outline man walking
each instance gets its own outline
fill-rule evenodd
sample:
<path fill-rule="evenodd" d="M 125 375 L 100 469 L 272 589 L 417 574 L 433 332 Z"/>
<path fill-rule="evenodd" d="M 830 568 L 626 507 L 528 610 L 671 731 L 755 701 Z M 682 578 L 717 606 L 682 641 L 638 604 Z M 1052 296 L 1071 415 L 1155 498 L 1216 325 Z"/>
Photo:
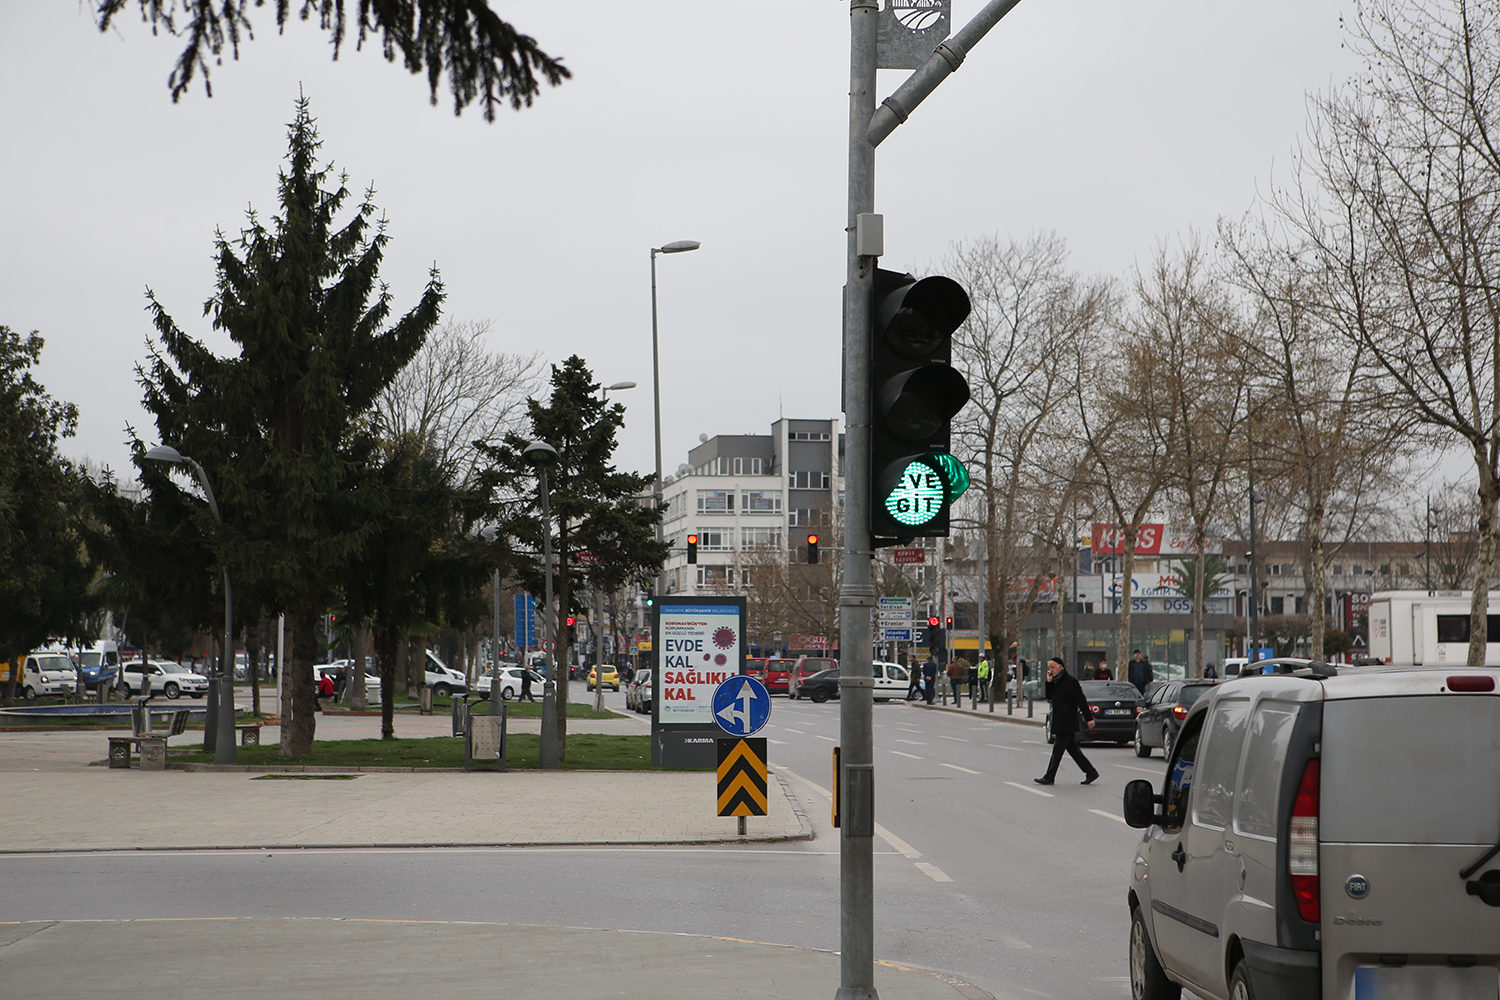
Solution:
<path fill-rule="evenodd" d="M 934 704 L 936 689 L 937 665 L 934 659 L 930 656 L 922 665 L 922 672 L 925 703 L 929 705 Z"/>
<path fill-rule="evenodd" d="M 1046 696 L 1051 704 L 1052 730 L 1054 740 L 1049 765 L 1044 776 L 1032 779 L 1036 784 L 1053 785 L 1064 752 L 1068 753 L 1085 774 L 1082 785 L 1089 785 L 1099 778 L 1099 773 L 1082 753 L 1077 740 L 1080 714 L 1086 718 L 1089 729 L 1095 728 L 1095 722 L 1090 715 L 1087 700 L 1077 679 L 1066 672 L 1061 658 L 1052 657 L 1047 664 Z"/>
<path fill-rule="evenodd" d="M 1129 665 L 1127 678 L 1143 695 L 1147 686 L 1151 685 L 1153 678 L 1153 672 L 1149 660 L 1145 659 L 1139 649 L 1133 651 L 1132 660 Z"/>
<path fill-rule="evenodd" d="M 954 704 L 958 705 L 960 699 L 959 690 L 960 685 L 967 677 L 968 672 L 966 659 L 956 656 L 950 662 L 946 671 L 949 681 Z"/>
<path fill-rule="evenodd" d="M 522 701 L 534 702 L 535 700 L 531 689 L 532 683 L 531 668 L 528 666 L 522 668 L 521 675 L 521 687 L 517 702 Z"/>
<path fill-rule="evenodd" d="M 986 656 L 980 659 L 977 668 L 977 678 L 979 686 L 979 698 L 982 700 L 988 700 L 988 695 L 990 676 L 990 665 L 988 657 Z"/>

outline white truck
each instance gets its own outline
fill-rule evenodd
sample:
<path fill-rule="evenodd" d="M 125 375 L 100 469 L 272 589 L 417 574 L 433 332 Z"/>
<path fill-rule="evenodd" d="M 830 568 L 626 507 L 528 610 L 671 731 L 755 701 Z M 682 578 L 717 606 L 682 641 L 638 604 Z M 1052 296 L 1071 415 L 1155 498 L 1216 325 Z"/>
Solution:
<path fill-rule="evenodd" d="M 1391 664 L 1433 665 L 1466 663 L 1470 634 L 1470 596 L 1467 592 L 1443 591 L 1430 595 L 1425 591 L 1388 591 L 1371 594 L 1368 621 L 1369 655 Z M 1491 591 L 1488 596 L 1487 644 L 1485 666 L 1500 666 L 1500 592 Z"/>

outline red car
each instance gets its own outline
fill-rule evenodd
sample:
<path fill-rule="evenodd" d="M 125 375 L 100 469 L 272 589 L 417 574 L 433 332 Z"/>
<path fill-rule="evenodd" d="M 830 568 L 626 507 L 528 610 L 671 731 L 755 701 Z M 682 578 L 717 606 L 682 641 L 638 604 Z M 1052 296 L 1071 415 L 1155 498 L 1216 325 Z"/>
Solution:
<path fill-rule="evenodd" d="M 790 673 L 796 662 L 790 658 L 768 658 L 762 661 L 764 671 L 761 677 L 766 686 L 769 693 L 788 693 Z"/>

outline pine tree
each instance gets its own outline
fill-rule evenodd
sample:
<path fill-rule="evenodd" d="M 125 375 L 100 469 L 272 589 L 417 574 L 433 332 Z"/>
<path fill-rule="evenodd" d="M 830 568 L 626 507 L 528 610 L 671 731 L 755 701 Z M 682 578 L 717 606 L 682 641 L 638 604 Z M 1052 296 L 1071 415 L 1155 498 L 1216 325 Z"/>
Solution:
<path fill-rule="evenodd" d="M 351 566 L 363 553 L 380 519 L 381 490 L 361 490 L 373 474 L 377 442 L 364 417 L 376 396 L 414 355 L 439 319 L 443 290 L 435 269 L 417 306 L 391 324 L 392 297 L 378 276 L 388 238 L 369 191 L 346 222 L 337 221 L 350 195 L 344 176 L 314 162 L 321 144 L 307 100 L 301 99 L 289 131 L 289 151 L 279 187 L 280 213 L 264 226 L 254 211 L 237 240 L 217 235 L 217 288 L 204 310 L 239 348 L 238 356 L 220 358 L 182 331 L 153 294 L 147 294 L 161 346 L 140 378 L 161 439 L 205 466 L 224 518 L 223 530 L 199 507 L 200 530 L 236 582 L 236 595 L 256 595 L 237 609 L 239 620 L 248 621 L 265 612 L 286 612 L 291 636 L 286 668 L 293 712 L 285 747 L 292 756 L 309 752 L 314 734 L 313 666 L 317 618 L 336 598 Z M 173 488 L 160 481 L 151 493 Z"/>
<path fill-rule="evenodd" d="M 656 542 L 655 529 L 662 514 L 648 502 L 633 502 L 647 493 L 652 477 L 617 470 L 612 463 L 618 429 L 623 422 L 624 406 L 606 403 L 584 360 L 575 355 L 551 370 L 551 397 L 546 404 L 534 399 L 528 401 L 530 436 L 508 433 L 501 445 L 479 446 L 491 463 L 484 480 L 499 492 L 498 506 L 504 531 L 517 542 L 515 563 L 518 580 L 532 595 L 544 594 L 543 527 L 537 504 L 537 473 L 521 455 L 530 441 L 545 441 L 557 450 L 560 460 L 548 470 L 553 532 L 555 607 L 545 610 L 553 619 L 557 646 L 554 669 L 558 681 L 556 713 L 560 761 L 565 756 L 568 642 L 563 616 L 581 611 L 587 579 L 610 591 L 632 580 L 648 586 L 666 559 L 666 545 Z M 585 567 L 576 558 L 579 552 L 590 552 L 594 559 Z"/>

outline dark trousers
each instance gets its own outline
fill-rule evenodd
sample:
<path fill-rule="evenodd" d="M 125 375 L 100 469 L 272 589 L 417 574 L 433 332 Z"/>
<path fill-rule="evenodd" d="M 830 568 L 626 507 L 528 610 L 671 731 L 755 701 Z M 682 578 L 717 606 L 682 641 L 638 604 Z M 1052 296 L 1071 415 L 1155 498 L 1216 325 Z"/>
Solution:
<path fill-rule="evenodd" d="M 924 699 L 927 704 L 934 704 L 936 693 L 936 678 L 924 678 Z"/>
<path fill-rule="evenodd" d="M 534 702 L 535 700 L 531 690 L 531 684 L 523 684 L 517 700 L 522 701 Z"/>
<path fill-rule="evenodd" d="M 1044 777 L 1050 781 L 1055 779 L 1062 757 L 1066 751 L 1087 777 L 1098 772 L 1084 755 L 1078 742 L 1078 734 L 1076 733 L 1055 734 L 1050 761 Z"/>

